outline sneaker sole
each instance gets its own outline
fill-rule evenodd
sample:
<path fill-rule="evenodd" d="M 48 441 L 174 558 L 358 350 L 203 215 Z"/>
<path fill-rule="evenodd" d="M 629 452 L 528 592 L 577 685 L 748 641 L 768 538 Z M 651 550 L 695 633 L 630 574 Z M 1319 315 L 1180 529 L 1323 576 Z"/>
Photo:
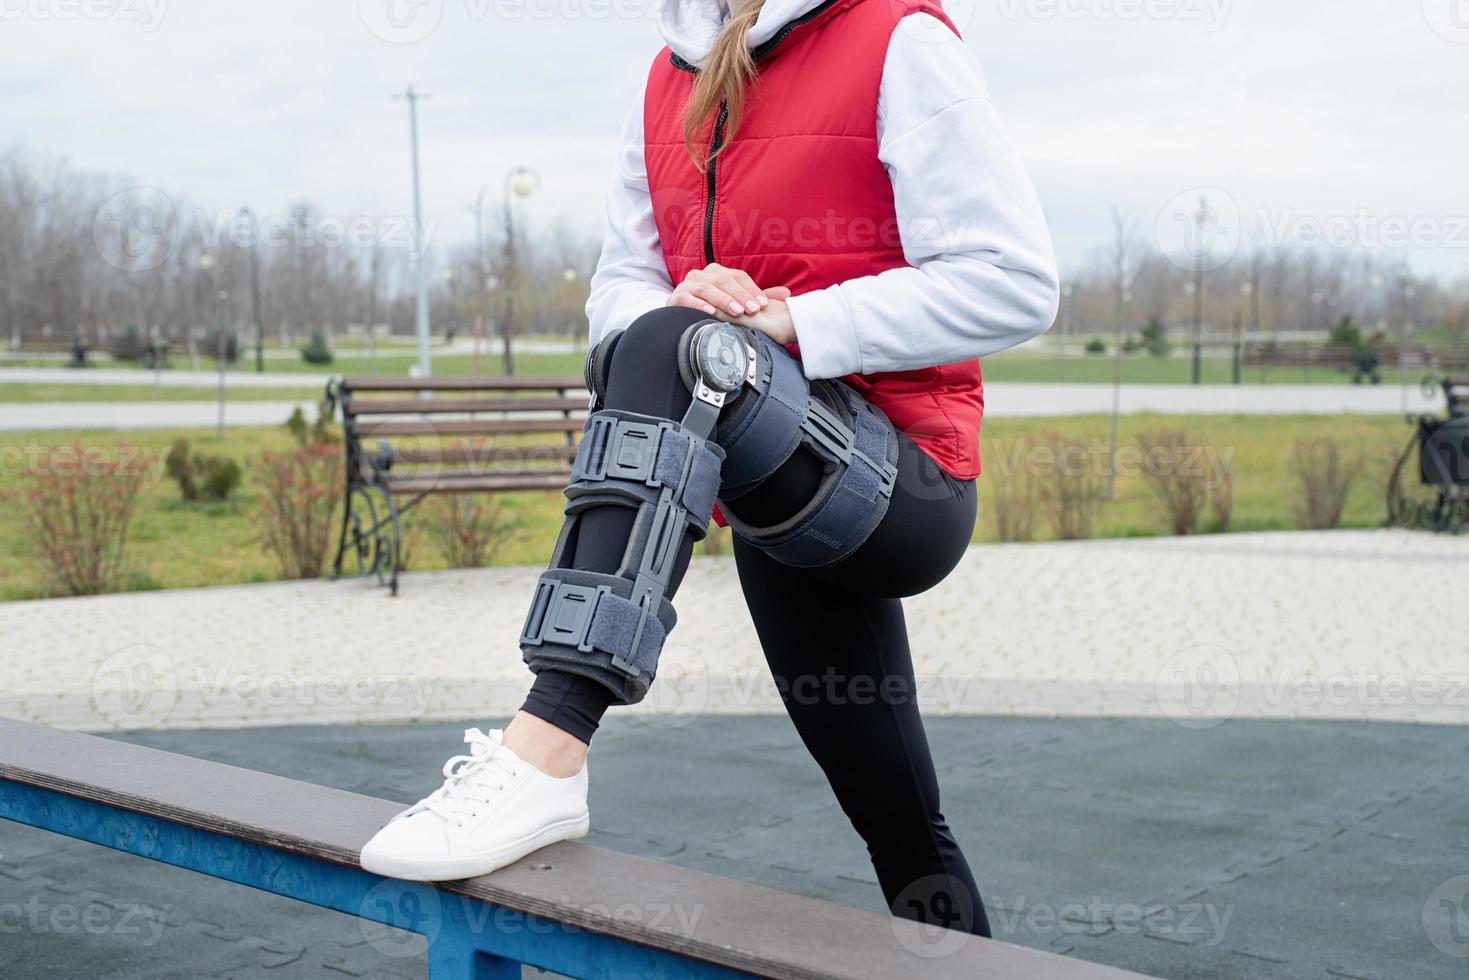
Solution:
<path fill-rule="evenodd" d="M 589 814 L 547 825 L 528 837 L 510 843 L 494 852 L 441 861 L 397 860 L 391 857 L 362 855 L 360 861 L 362 867 L 369 872 L 401 880 L 430 882 L 459 880 L 487 874 L 509 865 L 542 848 L 561 841 L 585 838 L 589 829 Z"/>

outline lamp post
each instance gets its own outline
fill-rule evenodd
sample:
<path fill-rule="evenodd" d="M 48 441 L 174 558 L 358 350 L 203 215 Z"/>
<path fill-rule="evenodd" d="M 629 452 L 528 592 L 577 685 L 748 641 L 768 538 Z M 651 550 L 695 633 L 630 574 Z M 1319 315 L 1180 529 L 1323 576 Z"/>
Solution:
<path fill-rule="evenodd" d="M 241 221 L 248 220 L 250 227 L 249 249 L 250 253 L 250 282 L 252 306 L 252 314 L 256 328 L 255 338 L 256 367 L 257 373 L 264 373 L 263 351 L 264 341 L 264 329 L 259 282 L 259 272 L 258 253 L 259 239 L 258 222 L 252 210 L 247 206 L 240 209 Z"/>
<path fill-rule="evenodd" d="M 422 217 L 417 124 L 417 101 L 429 98 L 428 94 L 419 92 L 410 84 L 402 95 L 393 97 L 407 101 L 409 110 L 414 221 L 413 231 L 416 289 L 416 328 L 418 347 L 418 375 L 423 378 L 431 377 L 430 332 L 426 255 Z"/>
<path fill-rule="evenodd" d="M 1416 297 L 1416 288 L 1409 279 L 1406 270 L 1401 275 L 1402 314 L 1400 321 L 1400 348 L 1399 367 L 1401 383 L 1402 411 L 1406 414 L 1409 409 L 1409 389 L 1407 369 L 1402 362 L 1405 355 L 1409 335 L 1415 316 L 1413 301 Z"/>
<path fill-rule="evenodd" d="M 1074 287 L 1068 283 L 1062 285 L 1061 290 L 1062 309 L 1061 326 L 1061 338 L 1059 356 L 1059 380 L 1063 382 L 1067 381 L 1067 370 L 1068 366 L 1067 357 L 1072 314 Z"/>
<path fill-rule="evenodd" d="M 513 374 L 513 361 L 512 348 L 514 292 L 518 284 L 518 270 L 516 264 L 516 243 L 513 219 L 513 197 L 527 197 L 539 187 L 540 181 L 537 173 L 528 167 L 520 166 L 508 171 L 504 179 L 503 194 L 503 219 L 506 236 L 504 257 L 505 295 L 504 313 L 502 323 L 504 372 L 507 377 Z"/>
<path fill-rule="evenodd" d="M 1109 502 L 1115 500 L 1115 482 L 1116 462 L 1118 449 L 1123 348 L 1123 308 L 1132 302 L 1133 294 L 1131 290 L 1123 288 L 1115 296 L 1114 325 L 1114 365 L 1112 389 L 1112 408 L 1110 426 L 1110 442 L 1106 497 Z"/>
<path fill-rule="evenodd" d="M 1237 385 L 1242 382 L 1243 312 L 1236 312 L 1232 365 L 1232 382 Z M 1246 303 L 1250 302 L 1255 292 L 1255 288 L 1252 281 L 1247 280 L 1241 284 L 1240 291 Z"/>

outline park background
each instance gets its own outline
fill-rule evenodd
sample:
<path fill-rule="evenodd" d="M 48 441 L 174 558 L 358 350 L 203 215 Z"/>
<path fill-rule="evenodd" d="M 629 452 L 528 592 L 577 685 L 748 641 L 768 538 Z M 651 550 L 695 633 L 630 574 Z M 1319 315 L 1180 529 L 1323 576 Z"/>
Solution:
<path fill-rule="evenodd" d="M 952 580 L 908 606 L 955 827 L 1000 852 L 987 870 L 1012 941 L 1165 976 L 1455 976 L 1469 951 L 1445 908 L 1469 914 L 1460 780 L 1446 760 L 1465 732 L 1465 605 L 1455 599 L 1469 509 L 1417 481 L 1420 419 L 1447 416 L 1442 379 L 1469 374 L 1469 203 L 1463 179 L 1469 28 L 1453 0 L 962 2 L 945 5 L 977 56 L 1050 221 L 1065 282 L 1056 325 L 1035 341 L 984 360 L 987 404 L 976 543 Z M 338 377 L 576 377 L 585 353 L 585 304 L 620 127 L 658 45 L 652 6 L 613 2 L 103 3 L 82 7 L 28 0 L 0 20 L 0 714 L 184 751 L 393 798 L 412 799 L 454 740 L 451 722 L 504 718 L 525 686 L 513 635 L 561 520 L 556 491 L 431 496 L 406 516 L 396 558 L 407 572 L 398 598 L 349 555 L 344 581 L 330 579 L 347 488 L 340 411 L 323 397 Z M 598 790 L 607 821 L 593 843 L 871 907 L 870 877 L 855 841 L 821 837 L 841 821 L 783 719 L 737 594 L 726 531 L 703 543 L 662 696 L 607 730 L 608 755 L 653 751 L 676 761 L 666 786 L 616 762 L 624 788 Z M 43 930 L 16 947 L 36 971 L 81 954 L 100 977 L 121 954 L 182 971 L 202 955 L 211 975 L 264 975 L 263 954 L 209 935 L 265 933 L 305 977 L 328 962 L 368 971 L 383 964 L 330 923 L 167 878 L 208 909 L 144 946 L 117 931 L 90 936 L 79 952 Z M 0 840 L 17 901 L 88 865 L 88 854 L 17 835 Z M 1129 921 L 1121 905 L 1184 907 L 1200 897 L 1236 924 L 1202 937 Z M 159 911 L 174 893 L 124 864 L 108 865 L 112 899 Z M 698 796 L 690 772 L 727 765 L 717 747 L 741 739 L 756 745 L 755 762 Z M 1021 913 L 1100 895 L 1111 910 L 1079 924 L 1042 927 Z M 794 819 L 784 786 L 801 786 L 801 832 L 785 844 L 770 830 Z M 650 804 L 660 793 L 701 815 L 697 830 Z M 1347 893 L 1340 919 L 1312 906 L 1322 892 Z"/>

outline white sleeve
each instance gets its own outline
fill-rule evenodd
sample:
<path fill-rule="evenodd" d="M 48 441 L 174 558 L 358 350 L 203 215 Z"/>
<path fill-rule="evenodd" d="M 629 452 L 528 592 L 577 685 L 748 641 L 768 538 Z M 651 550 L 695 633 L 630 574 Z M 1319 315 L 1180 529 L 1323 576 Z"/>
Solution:
<path fill-rule="evenodd" d="M 596 344 L 606 334 L 627 328 L 638 316 L 664 305 L 674 286 L 669 278 L 655 223 L 644 157 L 643 124 L 643 98 L 641 94 L 624 122 L 618 159 L 607 197 L 607 221 L 600 258 L 591 282 L 586 309 L 590 343 Z"/>
<path fill-rule="evenodd" d="M 892 183 L 901 240 L 908 266 L 848 281 L 789 300 L 806 376 L 814 379 L 934 366 L 986 355 L 1012 346 L 1049 329 L 1056 315 L 1060 287 L 1051 240 L 1033 184 L 1008 141 L 975 59 L 961 39 L 927 14 L 927 24 L 901 24 L 891 37 L 880 89 L 878 112 L 879 154 Z"/>

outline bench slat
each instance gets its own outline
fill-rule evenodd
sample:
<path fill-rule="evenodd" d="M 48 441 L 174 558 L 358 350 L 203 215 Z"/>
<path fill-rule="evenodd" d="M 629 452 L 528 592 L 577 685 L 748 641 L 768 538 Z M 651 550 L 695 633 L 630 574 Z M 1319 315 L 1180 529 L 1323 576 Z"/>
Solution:
<path fill-rule="evenodd" d="M 584 380 L 579 376 L 471 376 L 418 379 L 402 377 L 349 377 L 342 380 L 341 387 L 344 392 L 379 391 L 395 392 L 418 391 L 465 391 L 474 390 L 497 391 L 548 390 L 557 391 L 585 391 Z"/>
<path fill-rule="evenodd" d="M 447 419 L 435 422 L 381 421 L 353 421 L 350 427 L 351 434 L 359 438 L 371 438 L 397 436 L 437 436 L 523 434 L 556 432 L 577 433 L 582 431 L 585 420 L 575 418 L 563 419 Z"/>
<path fill-rule="evenodd" d="M 564 489 L 571 470 L 567 469 L 547 469 L 538 473 L 488 474 L 442 472 L 405 476 L 389 476 L 384 484 L 391 492 L 403 494 L 496 492 Z"/>
<path fill-rule="evenodd" d="M 903 936 L 914 949 L 933 950 L 934 931 L 883 915 L 574 843 L 559 843 L 486 877 L 442 884 L 439 890 L 644 946 L 764 976 L 863 980 L 921 975 L 936 980 L 1128 980 L 1137 974 L 999 942 L 970 938 L 949 955 L 925 958 L 906 951 L 894 935 Z M 400 808 L 401 804 L 112 740 L 0 718 L 0 779 L 329 863 L 354 867 L 362 844 Z M 697 918 L 616 915 L 631 901 L 642 907 L 699 910 Z"/>
<path fill-rule="evenodd" d="M 457 398 L 423 400 L 419 399 L 353 399 L 347 403 L 346 410 L 349 417 L 359 417 L 364 415 L 457 413 L 476 412 L 585 411 L 589 405 L 586 397 L 580 398 L 489 398 L 485 399 Z"/>
<path fill-rule="evenodd" d="M 395 449 L 393 456 L 395 463 L 414 464 L 440 464 L 444 463 L 489 464 L 508 462 L 519 462 L 563 460 L 573 459 L 577 451 L 576 446 L 562 443 L 557 445 L 505 446 L 464 445 L 430 448 L 407 448 Z"/>

